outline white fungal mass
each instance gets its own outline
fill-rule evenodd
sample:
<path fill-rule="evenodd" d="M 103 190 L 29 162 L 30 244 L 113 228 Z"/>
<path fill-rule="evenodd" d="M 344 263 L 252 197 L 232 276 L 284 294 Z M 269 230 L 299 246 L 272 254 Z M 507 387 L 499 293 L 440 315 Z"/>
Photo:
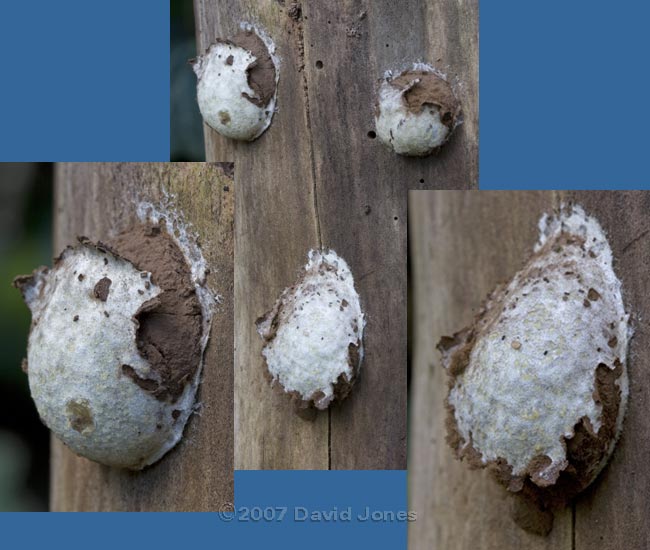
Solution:
<path fill-rule="evenodd" d="M 188 418 L 192 412 L 198 378 L 189 382 L 179 397 L 172 402 L 157 398 L 151 390 L 163 379 L 142 355 L 137 345 L 138 313 L 149 302 L 161 295 L 162 290 L 151 279 L 151 274 L 139 270 L 127 260 L 99 246 L 84 242 L 80 245 L 65 250 L 52 269 L 42 268 L 29 277 L 18 278 L 15 283 L 21 290 L 32 313 L 32 325 L 29 338 L 27 363 L 30 389 L 41 419 L 61 441 L 77 454 L 109 466 L 140 469 L 157 461 L 179 441 Z"/>
<path fill-rule="evenodd" d="M 270 125 L 275 110 L 276 94 L 272 97 L 266 105 L 258 105 L 250 99 L 260 100 L 249 84 L 249 68 L 255 65 L 258 60 L 251 52 L 243 48 L 227 42 L 215 42 L 204 55 L 198 57 L 193 67 L 198 78 L 197 89 L 197 99 L 200 111 L 205 122 L 223 136 L 236 140 L 251 141 L 260 136 Z M 269 44 L 270 48 L 271 54 L 274 49 L 273 45 Z M 276 65 L 276 86 L 278 67 Z"/>
<path fill-rule="evenodd" d="M 304 401 L 314 400 L 316 408 L 326 408 L 334 398 L 334 386 L 342 375 L 346 383 L 352 381 L 361 363 L 363 352 L 362 344 L 363 330 L 365 322 L 351 272 L 346 262 L 332 251 L 325 252 L 311 251 L 304 275 L 295 286 L 285 290 L 271 312 L 262 320 L 258 322 L 258 330 L 263 337 L 270 340 L 265 345 L 263 352 L 271 376 L 288 392 L 297 392 Z"/>
<path fill-rule="evenodd" d="M 407 107 L 403 98 L 404 92 L 387 81 L 382 84 L 379 93 L 379 112 L 376 118 L 376 125 L 377 135 L 384 144 L 393 148 L 396 153 L 411 156 L 422 156 L 430 154 L 434 149 L 443 145 L 449 136 L 450 130 L 440 119 L 439 107 L 434 105 L 427 105 L 418 113 L 411 112 Z"/>
<path fill-rule="evenodd" d="M 567 465 L 564 439 L 574 436 L 574 426 L 585 416 L 596 433 L 601 426 L 601 405 L 594 400 L 596 369 L 601 364 L 613 370 L 615 363 L 622 363 L 624 371 L 616 383 L 622 392 L 617 427 L 620 431 L 628 390 L 625 366 L 628 341 L 628 316 L 625 312 L 621 292 L 621 285 L 612 268 L 612 252 L 605 236 L 597 221 L 587 216 L 579 206 L 555 218 L 543 218 L 539 225 L 542 232 L 535 255 L 504 289 L 496 292 L 486 306 L 485 325 L 480 325 L 467 367 L 457 377 L 449 395 L 449 403 L 453 408 L 458 431 L 466 446 L 471 444 L 485 463 L 504 458 L 515 476 L 524 472 L 534 458 L 546 455 L 551 461 L 534 481 L 541 486 L 552 484 Z"/>

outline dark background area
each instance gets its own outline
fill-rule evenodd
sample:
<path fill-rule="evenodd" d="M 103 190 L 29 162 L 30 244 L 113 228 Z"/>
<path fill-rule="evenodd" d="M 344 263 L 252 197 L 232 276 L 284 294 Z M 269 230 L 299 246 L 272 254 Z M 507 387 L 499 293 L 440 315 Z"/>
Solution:
<path fill-rule="evenodd" d="M 188 60 L 196 57 L 195 34 L 193 4 L 192 0 L 171 0 L 170 29 L 171 33 L 170 40 L 170 102 L 170 119 L 171 131 L 170 154 L 171 161 L 201 161 L 205 160 L 202 120 L 196 99 L 196 78 Z"/>
<path fill-rule="evenodd" d="M 52 198 L 53 170 L 51 164 L 13 163 L 0 163 L 0 511 L 26 511 L 47 509 L 49 475 L 49 432 L 40 421 L 30 396 L 27 377 L 21 369 L 21 363 L 26 353 L 30 314 L 19 292 L 10 284 L 16 275 L 29 273 L 39 265 L 52 265 Z"/>

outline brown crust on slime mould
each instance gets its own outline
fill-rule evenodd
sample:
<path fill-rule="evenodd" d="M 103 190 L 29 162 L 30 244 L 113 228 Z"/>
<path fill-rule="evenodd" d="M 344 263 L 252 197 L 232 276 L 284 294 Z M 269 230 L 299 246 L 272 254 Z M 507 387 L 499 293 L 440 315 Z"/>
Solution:
<path fill-rule="evenodd" d="M 610 447 L 617 435 L 617 421 L 621 404 L 621 390 L 617 383 L 623 372 L 623 366 L 617 358 L 612 365 L 599 364 L 595 370 L 594 390 L 593 394 L 594 402 L 602 407 L 600 428 L 596 434 L 587 416 L 575 424 L 572 437 L 561 437 L 566 451 L 566 460 L 549 475 L 547 471 L 544 477 L 539 476 L 552 462 L 546 455 L 537 455 L 529 463 L 524 472 L 516 476 L 512 474 L 512 468 L 502 457 L 484 464 L 481 453 L 473 446 L 472 440 L 466 442 L 459 432 L 455 416 L 455 408 L 445 399 L 447 440 L 458 458 L 464 460 L 472 468 L 488 468 L 497 480 L 509 490 L 523 497 L 536 506 L 536 518 L 523 511 L 528 504 L 515 504 L 516 512 L 512 515 L 519 525 L 530 531 L 545 535 L 550 529 L 553 521 L 547 516 L 548 511 L 564 506 L 591 483 L 602 466 L 610 451 Z M 437 346 L 442 355 L 442 362 L 448 373 L 448 387 L 450 391 L 454 386 L 456 377 L 465 371 L 469 364 L 471 354 L 479 335 L 487 331 L 501 318 L 503 313 L 517 306 L 510 299 L 505 285 L 496 288 L 481 306 L 470 327 L 450 336 L 443 336 Z M 541 270 L 531 265 L 532 260 L 551 251 L 558 253 L 565 247 L 576 247 L 586 252 L 585 241 L 573 234 L 563 233 L 556 238 L 551 239 L 534 254 L 520 275 L 522 283 L 527 282 L 541 286 L 548 282 Z M 559 262 L 548 267 L 580 281 L 580 275 L 563 264 L 560 256 Z M 584 288 L 584 301 L 595 302 L 602 298 L 600 290 L 592 288 Z M 602 327 L 606 334 L 613 330 L 612 324 Z M 504 340 L 509 341 L 508 335 L 503 335 Z"/>
<path fill-rule="evenodd" d="M 255 94 L 255 97 L 251 97 L 245 93 L 241 95 L 257 106 L 263 108 L 270 102 L 276 91 L 276 69 L 271 56 L 265 44 L 253 29 L 241 29 L 233 38 L 226 40 L 216 40 L 225 44 L 231 44 L 248 51 L 257 59 L 247 67 L 248 84 Z"/>
<path fill-rule="evenodd" d="M 49 271 L 49 268 L 42 266 L 37 268 L 29 275 L 21 275 L 14 278 L 12 282 L 12 286 L 20 291 L 24 301 L 27 303 L 27 290 L 34 287 L 35 277 L 40 274 L 46 275 Z M 40 287 L 39 296 L 42 297 L 43 287 Z"/>
<path fill-rule="evenodd" d="M 106 302 L 107 300 L 112 282 L 108 277 L 102 277 L 96 284 L 93 290 L 94 297 L 103 302 Z"/>
<path fill-rule="evenodd" d="M 88 433 L 94 429 L 94 422 L 92 413 L 88 401 L 84 399 L 85 400 L 69 400 L 66 405 L 66 410 L 72 429 L 80 433 Z"/>
<path fill-rule="evenodd" d="M 156 381 L 151 379 L 147 379 L 140 377 L 132 366 L 123 363 L 121 370 L 122 374 L 130 378 L 142 389 L 146 391 L 151 393 L 155 393 L 158 389 L 159 385 Z"/>
<path fill-rule="evenodd" d="M 144 304 L 135 316 L 139 325 L 137 331 L 137 346 L 140 353 L 149 363 L 156 377 L 147 379 L 140 378 L 130 366 L 123 365 L 120 372 L 133 379 L 135 383 L 158 399 L 173 403 L 179 398 L 185 387 L 193 378 L 200 364 L 201 354 L 202 318 L 200 305 L 191 276 L 191 272 L 181 251 L 172 238 L 158 226 L 140 225 L 111 239 L 110 245 L 140 270 L 150 272 L 152 282 L 163 290 L 160 295 Z"/>
<path fill-rule="evenodd" d="M 33 273 L 29 275 L 22 275 L 14 277 L 12 282 L 12 286 L 20 291 L 24 298 L 25 289 L 30 287 L 33 285 L 34 279 L 35 274 L 40 271 L 48 268 L 42 267 L 38 267 Z"/>
<path fill-rule="evenodd" d="M 420 113 L 427 104 L 438 106 L 440 114 L 440 121 L 452 130 L 455 125 L 457 117 L 460 113 L 460 104 L 455 96 L 451 87 L 447 81 L 433 72 L 429 71 L 406 71 L 389 80 L 390 84 L 404 91 L 403 99 L 409 111 L 415 114 Z"/>

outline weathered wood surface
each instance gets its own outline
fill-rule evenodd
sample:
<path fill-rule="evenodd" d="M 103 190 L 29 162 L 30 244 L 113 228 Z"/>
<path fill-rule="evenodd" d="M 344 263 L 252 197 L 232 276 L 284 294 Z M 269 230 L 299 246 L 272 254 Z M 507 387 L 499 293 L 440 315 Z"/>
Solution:
<path fill-rule="evenodd" d="M 650 401 L 650 359 L 645 351 L 649 345 L 650 297 L 646 291 L 650 283 L 650 194 L 639 192 L 442 192 L 411 192 L 409 199 L 409 220 L 413 293 L 413 373 L 410 400 L 410 433 L 409 490 L 410 508 L 418 512 L 418 520 L 409 526 L 409 549 L 579 550 L 650 547 L 650 531 L 647 520 L 650 509 L 650 469 L 647 459 L 650 448 L 650 425 L 646 420 Z M 636 333 L 632 341 L 629 366 L 631 394 L 624 432 L 608 467 L 573 506 L 556 515 L 553 531 L 545 538 L 526 533 L 511 520 L 509 495 L 483 471 L 471 471 L 454 458 L 445 441 L 443 400 L 446 392 L 446 379 L 435 344 L 443 334 L 449 334 L 467 325 L 488 293 L 497 283 L 506 281 L 523 265 L 537 238 L 537 223 L 541 214 L 571 199 L 584 206 L 589 214 L 596 216 L 609 236 L 615 258 L 615 270 L 623 282 L 625 303 L 634 318 Z"/>
<path fill-rule="evenodd" d="M 295 2 L 267 0 L 195 0 L 198 51 L 204 51 L 215 38 L 234 34 L 242 20 L 262 26 L 275 41 L 281 62 L 277 112 L 268 131 L 253 143 L 232 143 L 205 127 L 208 160 L 234 160 L 237 167 L 236 261 L 235 464 L 238 469 L 401 469 L 406 467 L 406 189 L 411 188 L 467 188 L 476 186 L 478 167 L 478 1 L 382 1 L 302 2 L 300 17 L 290 17 Z M 310 247 L 332 247 L 350 263 L 368 318 L 365 341 L 367 354 L 361 380 L 348 401 L 310 423 L 297 418 L 284 398 L 271 392 L 262 375 L 261 342 L 255 331 L 254 320 L 270 308 L 282 289 L 294 281 Z M 437 158 L 411 159 L 397 156 L 368 135 L 374 130 L 373 113 L 377 82 L 386 69 L 399 69 L 414 61 L 428 61 L 448 72 L 463 102 L 465 122 Z"/>
<path fill-rule="evenodd" d="M 623 284 L 625 303 L 633 318 L 634 336 L 631 341 L 629 365 L 630 397 L 623 433 L 609 466 L 598 481 L 577 504 L 575 518 L 575 550 L 611 550 L 625 548 L 650 548 L 650 423 L 648 413 L 650 406 L 650 291 L 650 192 L 587 192 L 570 192 L 567 197 L 581 204 L 600 221 L 607 233 L 615 256 L 615 269 Z"/>
<path fill-rule="evenodd" d="M 59 511 L 201 511 L 225 509 L 233 500 L 233 244 L 234 186 L 227 167 L 214 164 L 65 164 L 57 165 L 55 199 L 55 250 L 74 243 L 79 234 L 95 240 L 105 239 L 138 220 L 135 211 L 138 200 L 155 202 L 162 198 L 164 189 L 176 196 L 175 204 L 199 236 L 203 252 L 211 268 L 207 283 L 222 296 L 223 300 L 215 312 L 198 398 L 202 405 L 200 413 L 190 418 L 182 442 L 159 462 L 141 472 L 134 473 L 102 466 L 75 455 L 56 440 L 52 440 L 51 509 Z"/>

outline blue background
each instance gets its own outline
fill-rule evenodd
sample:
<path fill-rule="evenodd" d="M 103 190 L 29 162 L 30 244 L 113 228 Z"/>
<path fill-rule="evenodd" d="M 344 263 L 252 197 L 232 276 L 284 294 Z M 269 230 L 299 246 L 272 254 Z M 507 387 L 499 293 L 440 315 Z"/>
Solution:
<path fill-rule="evenodd" d="M 359 521 L 292 521 L 295 507 L 327 512 L 353 507 L 352 516 L 363 513 L 366 505 L 375 511 L 406 512 L 406 471 L 238 471 L 235 475 L 236 510 L 247 507 L 290 507 L 284 521 L 240 521 L 241 513 L 224 515 L 231 521 L 224 520 L 218 513 L 89 513 L 85 514 L 11 513 L 0 514 L 0 539 L 4 548 L 63 548 L 67 550 L 164 549 L 211 548 L 281 548 L 285 550 L 319 550 L 377 548 L 397 550 L 406 548 L 406 521 L 371 522 Z"/>
<path fill-rule="evenodd" d="M 600 0 L 547 0 L 540 2 L 503 0 L 483 2 L 481 11 L 480 100 L 481 188 L 639 188 L 648 186 L 646 125 L 650 122 L 647 59 L 650 50 L 649 3 L 629 0 L 613 3 Z M 4 1 L 0 13 L 0 161 L 152 161 L 169 159 L 169 2 L 162 0 L 114 0 L 110 3 L 87 0 L 52 0 Z M 70 514 L 5 514 L 0 516 L 1 542 L 12 547 L 89 548 L 184 548 L 196 543 L 213 547 L 259 547 L 260 543 L 287 548 L 406 548 L 406 524 L 402 522 L 368 523 L 326 522 L 226 522 L 215 514 L 90 514 L 83 517 Z M 406 472 L 236 472 L 237 507 L 273 505 L 329 510 L 334 506 L 399 511 L 406 510 Z"/>
<path fill-rule="evenodd" d="M 623 0 L 616 2 L 600 0 L 486 0 L 481 3 L 480 44 L 480 187 L 484 189 L 549 189 L 646 188 L 650 183 L 648 160 L 650 114 L 648 60 L 650 49 L 650 34 L 648 30 L 650 3 L 642 0 Z"/>
<path fill-rule="evenodd" d="M 0 13 L 0 161 L 169 161 L 169 0 L 113 0 L 106 2 L 91 0 L 2 0 Z"/>

